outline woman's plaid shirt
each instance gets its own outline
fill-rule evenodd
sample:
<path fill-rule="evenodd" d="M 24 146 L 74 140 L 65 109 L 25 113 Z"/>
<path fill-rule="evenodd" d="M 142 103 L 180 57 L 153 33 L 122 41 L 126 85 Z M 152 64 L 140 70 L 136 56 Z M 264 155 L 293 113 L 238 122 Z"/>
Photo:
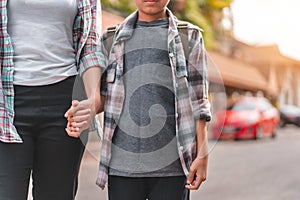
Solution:
<path fill-rule="evenodd" d="M 104 60 L 100 50 L 101 18 L 101 8 L 99 0 L 77 0 L 78 9 L 78 13 L 75 19 L 73 30 L 73 34 L 74 48 L 77 53 L 76 58 L 79 73 L 82 74 L 87 68 L 104 65 L 100 62 Z M 14 54 L 10 36 L 7 31 L 7 0 L 0 0 L 1 19 L 0 24 L 0 69 L 1 67 L 0 82 L 0 141 L 10 143 L 21 143 L 22 141 L 13 124 L 14 116 L 14 99 L 13 76 L 14 69 L 13 58 Z"/>
<path fill-rule="evenodd" d="M 189 57 L 187 63 L 185 57 L 181 39 L 177 29 L 177 20 L 168 9 L 169 19 L 168 42 L 169 57 L 173 74 L 173 84 L 176 101 L 175 105 L 176 117 L 176 134 L 178 147 L 178 151 L 183 169 L 186 175 L 189 173 L 189 168 L 196 155 L 195 128 L 195 120 L 199 119 L 209 121 L 211 117 L 210 108 L 210 104 L 208 100 L 208 83 L 206 59 L 206 54 L 201 33 L 199 28 L 191 24 L 188 25 L 188 37 L 190 49 Z M 101 80 L 107 83 L 101 93 L 106 96 L 105 106 L 104 127 L 101 156 L 97 183 L 102 189 L 106 185 L 108 177 L 108 172 L 111 155 L 112 140 L 119 117 L 122 111 L 124 99 L 124 85 L 121 78 L 123 74 L 123 66 L 124 42 L 132 36 L 137 18 L 137 11 L 123 21 L 118 28 L 115 39 L 110 52 L 109 57 L 104 45 L 107 38 L 107 33 L 104 33 L 102 47 L 103 53 L 106 57 L 107 68 L 106 69 L 107 75 L 105 80 Z"/>

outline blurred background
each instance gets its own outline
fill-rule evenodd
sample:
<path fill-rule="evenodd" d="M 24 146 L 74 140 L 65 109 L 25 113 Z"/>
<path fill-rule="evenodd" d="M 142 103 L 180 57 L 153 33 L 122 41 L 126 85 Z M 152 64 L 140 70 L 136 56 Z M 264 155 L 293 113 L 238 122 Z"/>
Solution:
<path fill-rule="evenodd" d="M 169 7 L 179 19 L 189 21 L 204 29 L 204 37 L 209 59 L 210 95 L 212 103 L 213 119 L 209 126 L 209 141 L 211 149 L 207 181 L 202 185 L 200 190 L 192 193 L 192 199 L 219 200 L 295 200 L 300 198 L 300 175 L 299 171 L 300 161 L 300 110 L 300 46 L 299 42 L 300 28 L 298 21 L 300 17 L 300 1 L 294 0 L 171 0 Z M 79 189 L 77 199 L 97 199 L 102 200 L 107 199 L 107 190 L 103 191 L 95 185 L 99 159 L 100 141 L 98 136 L 92 134 L 90 138 L 82 164 Z M 118 24 L 128 15 L 136 9 L 132 0 L 102 0 L 103 18 L 103 31 L 108 27 Z"/>

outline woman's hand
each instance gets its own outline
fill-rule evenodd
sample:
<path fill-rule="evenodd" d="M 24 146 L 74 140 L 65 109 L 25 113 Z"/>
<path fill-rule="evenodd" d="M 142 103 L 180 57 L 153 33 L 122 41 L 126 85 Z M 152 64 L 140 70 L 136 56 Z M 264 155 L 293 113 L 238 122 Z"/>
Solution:
<path fill-rule="evenodd" d="M 67 126 L 66 129 L 65 129 L 69 136 L 74 137 L 79 137 L 82 131 L 87 130 L 95 117 L 96 113 L 99 109 L 100 105 L 100 99 L 96 100 L 97 99 L 90 99 L 92 98 L 85 100 L 81 101 L 73 100 L 71 106 L 65 114 L 65 116 L 68 120 Z"/>

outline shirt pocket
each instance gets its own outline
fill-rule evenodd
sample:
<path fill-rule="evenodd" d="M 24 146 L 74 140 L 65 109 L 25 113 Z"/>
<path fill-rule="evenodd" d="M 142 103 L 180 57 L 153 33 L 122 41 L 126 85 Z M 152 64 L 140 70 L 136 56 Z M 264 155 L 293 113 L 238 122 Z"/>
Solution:
<path fill-rule="evenodd" d="M 175 86 L 177 91 L 181 90 L 180 91 L 180 93 L 183 93 L 184 95 L 188 95 L 189 93 L 189 89 L 188 91 L 189 85 L 189 79 L 188 74 L 185 67 L 183 68 L 185 69 L 179 69 L 177 68 L 175 75 L 176 73 L 176 79 Z M 178 91 L 177 94 L 179 95 Z M 179 94 L 181 95 L 183 94 Z"/>
<path fill-rule="evenodd" d="M 177 58 L 176 61 L 176 76 L 179 78 L 184 77 L 188 77 L 188 74 L 187 67 L 186 63 L 181 60 Z"/>
<path fill-rule="evenodd" d="M 104 95 L 104 97 L 107 93 L 109 83 L 110 84 L 114 83 L 116 78 L 116 63 L 113 63 L 109 65 L 104 72 L 101 77 L 101 87 L 100 92 L 101 90 L 101 95 Z"/>
<path fill-rule="evenodd" d="M 106 72 L 106 83 L 114 83 L 116 78 L 116 70 L 117 64 L 114 62 L 108 66 Z"/>

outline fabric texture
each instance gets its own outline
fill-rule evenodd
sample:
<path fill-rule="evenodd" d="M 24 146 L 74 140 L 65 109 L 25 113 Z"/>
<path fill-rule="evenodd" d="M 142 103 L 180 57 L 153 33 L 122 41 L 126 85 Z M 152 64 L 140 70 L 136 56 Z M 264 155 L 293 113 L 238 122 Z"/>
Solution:
<path fill-rule="evenodd" d="M 72 96 L 72 88 L 74 83 L 75 77 L 70 77 L 65 80 L 55 84 L 37 87 L 27 86 L 14 86 L 16 96 L 15 101 L 15 117 L 14 124 L 23 140 L 23 144 L 13 143 L 6 143 L 0 142 L 0 200 L 26 200 L 31 172 L 33 180 L 33 189 L 32 194 L 34 199 L 49 200 L 74 200 L 77 189 L 78 175 L 81 160 L 87 140 L 87 133 L 83 133 L 80 138 L 71 138 L 65 132 L 64 128 L 67 121 L 63 114 L 69 106 Z"/>
<path fill-rule="evenodd" d="M 175 130 L 175 97 L 172 85 L 172 72 L 168 55 L 167 45 L 168 19 L 164 18 L 150 22 L 144 22 L 138 21 L 134 32 L 132 36 L 125 44 L 124 67 L 124 74 L 123 79 L 125 87 L 125 97 L 123 110 L 118 123 L 113 139 L 112 157 L 110 163 L 109 175 L 125 176 L 132 177 L 152 177 L 175 176 L 184 175 L 180 163 L 177 148 Z M 173 146 L 163 155 L 153 154 L 145 159 L 144 153 L 150 153 L 158 150 L 167 145 Z M 119 151 L 119 148 L 131 152 L 134 157 L 124 153 L 124 151 Z M 155 40 L 158 36 L 161 40 Z"/>
<path fill-rule="evenodd" d="M 140 200 L 144 199 L 157 200 L 189 200 L 189 191 L 185 188 L 186 180 L 186 176 L 161 177 L 149 177 L 137 178 L 114 176 L 109 176 L 108 191 L 109 200 Z"/>
<path fill-rule="evenodd" d="M 57 1 L 55 0 L 46 1 L 26 0 L 9 0 L 7 5 L 8 17 L 8 31 L 11 38 L 14 50 L 14 76 L 13 81 L 14 85 L 35 86 L 52 84 L 63 80 L 67 77 L 77 75 L 77 72 L 75 64 L 75 52 L 73 48 L 73 23 L 78 10 L 76 1 L 64 0 Z"/>
<path fill-rule="evenodd" d="M 105 66 L 104 57 L 100 49 L 101 19 L 100 21 L 101 13 L 100 0 L 77 0 L 78 12 L 73 27 L 73 39 L 74 49 L 76 53 L 76 63 L 77 69 L 80 75 L 86 70 L 91 67 L 96 67 Z M 0 24 L 0 66 L 1 70 L 0 79 L 1 79 L 0 86 L 0 141 L 10 143 L 22 143 L 22 140 L 13 124 L 14 116 L 14 98 L 13 75 L 14 70 L 13 57 L 14 53 L 11 39 L 7 30 L 8 17 L 7 16 L 7 0 L 0 0 L 1 17 Z"/>
<path fill-rule="evenodd" d="M 190 166 L 196 155 L 197 150 L 195 136 L 196 136 L 195 125 L 195 120 L 204 120 L 208 121 L 211 119 L 210 104 L 208 100 L 208 80 L 206 54 L 203 40 L 200 29 L 192 24 L 188 24 L 188 38 L 190 49 L 189 59 L 185 59 L 182 42 L 177 29 L 177 20 L 173 14 L 168 10 L 169 21 L 168 36 L 168 46 L 169 58 L 173 74 L 173 85 L 176 102 L 175 103 L 176 134 L 179 158 L 185 175 L 188 175 Z M 109 54 L 105 48 L 106 33 L 103 37 L 102 50 L 106 60 L 106 77 L 104 81 L 106 84 L 101 93 L 106 96 L 104 120 L 104 132 L 102 146 L 101 157 L 97 182 L 100 187 L 104 188 L 107 182 L 109 165 L 110 165 L 112 139 L 123 108 L 125 93 L 124 85 L 122 79 L 124 71 L 124 43 L 132 36 L 137 19 L 138 12 L 136 11 L 122 22 L 116 32 L 115 39 Z"/>

